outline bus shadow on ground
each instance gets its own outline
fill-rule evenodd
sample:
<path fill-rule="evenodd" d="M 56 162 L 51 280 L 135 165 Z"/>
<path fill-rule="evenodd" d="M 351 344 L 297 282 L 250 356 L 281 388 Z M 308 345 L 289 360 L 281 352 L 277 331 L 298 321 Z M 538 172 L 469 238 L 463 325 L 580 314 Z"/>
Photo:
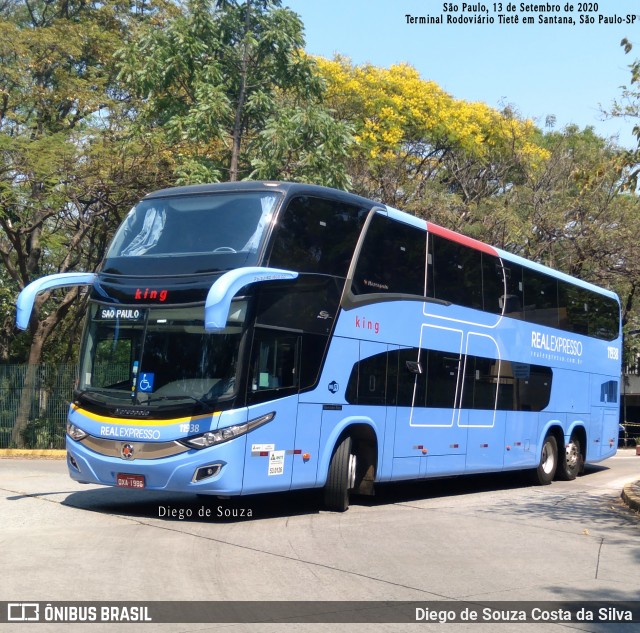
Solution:
<path fill-rule="evenodd" d="M 169 522 L 182 521 L 216 523 L 227 523 L 315 514 L 323 511 L 322 492 L 318 490 L 309 490 L 225 498 L 203 495 L 197 495 L 141 490 L 124 490 L 116 488 L 99 488 L 71 493 L 62 503 L 66 506 L 100 513 L 135 518 L 156 519 Z M 403 504 L 445 497 L 458 497 L 485 492 L 514 490 L 533 487 L 528 472 L 517 471 L 500 473 L 461 476 L 453 478 L 433 479 L 379 484 L 373 497 L 354 495 L 350 504 L 355 507 L 370 508 L 396 504 Z M 607 469 L 602 466 L 589 466 L 586 475 Z"/>
<path fill-rule="evenodd" d="M 317 514 L 321 509 L 321 498 L 313 491 L 288 492 L 227 498 L 220 498 L 215 496 L 149 491 L 123 490 L 115 488 L 102 488 L 72 493 L 62 502 L 64 506 L 105 514 L 122 516 L 138 519 L 157 519 L 161 521 L 176 522 L 228 523 L 311 514 Z"/>
<path fill-rule="evenodd" d="M 428 499 L 435 499 L 443 497 L 455 497 L 493 491 L 494 492 L 528 488 L 541 489 L 547 488 L 533 483 L 530 471 L 523 470 L 494 473 L 463 475 L 452 477 L 427 479 L 376 485 L 376 495 L 372 497 L 358 497 L 359 501 L 364 505 L 373 506 L 394 503 L 408 503 Z M 608 467 L 599 465 L 588 465 L 583 476 L 587 477 L 591 474 L 608 470 Z"/>

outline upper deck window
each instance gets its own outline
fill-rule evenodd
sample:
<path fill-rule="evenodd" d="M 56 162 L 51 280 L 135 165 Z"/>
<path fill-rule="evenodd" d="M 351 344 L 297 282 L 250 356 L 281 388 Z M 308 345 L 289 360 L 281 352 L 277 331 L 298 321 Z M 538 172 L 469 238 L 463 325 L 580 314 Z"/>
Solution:
<path fill-rule="evenodd" d="M 346 277 L 359 235 L 369 209 L 339 201 L 306 196 L 299 196 L 294 198 L 279 216 L 273 239 L 273 246 L 269 266 L 293 270 L 304 273 L 318 273 L 342 277 Z"/>
<path fill-rule="evenodd" d="M 107 255 L 104 271 L 127 274 L 174 274 L 229 270 L 237 267 L 257 264 L 262 237 L 272 218 L 278 196 L 270 192 L 238 192 L 171 197 L 143 200 L 133 208 L 117 232 Z"/>
<path fill-rule="evenodd" d="M 353 295 L 385 293 L 396 294 L 407 294 L 421 296 L 425 295 L 425 277 L 426 233 L 418 228 L 388 218 L 382 214 L 376 214 L 370 223 L 358 261 L 352 286 Z"/>

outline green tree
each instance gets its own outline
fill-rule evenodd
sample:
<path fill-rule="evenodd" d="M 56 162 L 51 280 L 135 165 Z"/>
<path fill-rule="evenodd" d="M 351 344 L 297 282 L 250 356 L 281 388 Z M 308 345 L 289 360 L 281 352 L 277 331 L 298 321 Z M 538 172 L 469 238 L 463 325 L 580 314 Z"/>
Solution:
<path fill-rule="evenodd" d="M 302 105 L 282 103 L 278 110 L 278 116 L 271 118 L 257 135 L 254 145 L 254 153 L 252 178 L 267 180 L 282 180 L 312 183 L 342 189 L 348 189 L 352 186 L 346 168 L 349 149 L 354 142 L 351 126 L 335 119 L 331 112 L 320 104 L 308 103 Z"/>
<path fill-rule="evenodd" d="M 117 210 L 124 201 L 138 196 L 137 178 L 149 183 L 159 171 L 157 167 L 149 169 L 150 154 L 139 144 L 131 149 L 126 130 L 130 118 L 127 103 L 121 100 L 114 83 L 116 74 L 112 53 L 122 44 L 130 22 L 142 19 L 142 11 L 117 0 L 110 2 L 15 2 L 2 6 L 0 25 L 0 258 L 4 267 L 1 283 L 13 294 L 41 275 L 80 268 L 91 270 L 100 262 L 109 230 L 116 220 Z M 59 339 L 78 328 L 78 318 L 61 328 L 64 319 L 82 308 L 77 289 L 38 298 L 26 345 L 20 336 L 15 339 L 8 319 L 3 317 L 0 344 L 0 357 L 29 362 L 20 410 L 11 440 L 20 447 L 29 412 L 29 399 L 34 367 L 42 360 L 45 343 L 53 336 Z"/>
<path fill-rule="evenodd" d="M 147 25 L 139 29 L 132 44 L 120 52 L 121 68 L 120 77 L 141 100 L 140 115 L 141 132 L 156 134 L 173 154 L 178 182 L 205 182 L 242 179 L 254 171 L 273 173 L 273 157 L 263 160 L 255 152 L 272 148 L 262 131 L 277 127 L 282 104 L 286 102 L 289 119 L 307 116 L 307 139 L 315 130 L 322 141 L 309 144 L 318 152 L 327 147 L 323 134 L 336 132 L 340 136 L 344 130 L 331 128 L 318 110 L 323 85 L 314 73 L 314 64 L 303 52 L 303 30 L 299 17 L 288 9 L 280 7 L 280 0 L 189 0 L 177 13 L 166 17 L 160 27 Z M 290 175 L 292 163 L 282 156 L 285 174 Z M 315 109 L 303 110 L 309 101 Z"/>

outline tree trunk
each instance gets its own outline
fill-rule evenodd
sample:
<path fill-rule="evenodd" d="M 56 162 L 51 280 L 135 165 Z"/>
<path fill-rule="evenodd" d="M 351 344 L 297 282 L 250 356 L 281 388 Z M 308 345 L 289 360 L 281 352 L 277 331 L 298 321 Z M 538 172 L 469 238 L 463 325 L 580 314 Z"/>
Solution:
<path fill-rule="evenodd" d="M 232 138 L 232 150 L 229 174 L 229 180 L 233 182 L 238 180 L 239 173 L 239 159 L 241 147 L 243 118 L 243 113 L 246 97 L 246 90 L 248 66 L 248 45 L 246 40 L 250 25 L 251 1 L 247 0 L 246 4 L 245 23 L 245 35 L 243 44 L 242 61 L 240 75 L 240 84 L 237 104 L 234 119 Z"/>
<path fill-rule="evenodd" d="M 19 404 L 18 411 L 11 437 L 11 445 L 20 448 L 25 448 L 24 433 L 28 425 L 37 381 L 37 371 L 42 361 L 43 346 L 51 334 L 64 318 L 73 302 L 78 295 L 78 288 L 72 288 L 67 293 L 57 309 L 50 314 L 47 318 L 41 321 L 38 318 L 39 308 L 48 296 L 47 292 L 36 299 L 31 321 L 32 341 L 29 354 L 27 370 Z"/>
<path fill-rule="evenodd" d="M 35 391 L 37 384 L 37 374 L 42 358 L 42 351 L 46 336 L 44 329 L 44 324 L 40 323 L 34 333 L 30 349 L 27 369 L 22 390 L 16 419 L 11 436 L 11 446 L 18 448 L 25 448 L 24 433 L 28 425 L 31 413 L 32 402 L 35 396 Z"/>

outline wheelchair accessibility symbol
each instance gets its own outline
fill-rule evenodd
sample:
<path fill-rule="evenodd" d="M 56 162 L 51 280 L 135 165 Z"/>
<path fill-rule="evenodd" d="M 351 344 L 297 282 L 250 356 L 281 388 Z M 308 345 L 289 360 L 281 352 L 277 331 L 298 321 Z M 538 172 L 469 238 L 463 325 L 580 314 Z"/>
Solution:
<path fill-rule="evenodd" d="M 138 385 L 138 391 L 143 392 L 153 392 L 154 377 L 154 373 L 141 373 Z"/>

